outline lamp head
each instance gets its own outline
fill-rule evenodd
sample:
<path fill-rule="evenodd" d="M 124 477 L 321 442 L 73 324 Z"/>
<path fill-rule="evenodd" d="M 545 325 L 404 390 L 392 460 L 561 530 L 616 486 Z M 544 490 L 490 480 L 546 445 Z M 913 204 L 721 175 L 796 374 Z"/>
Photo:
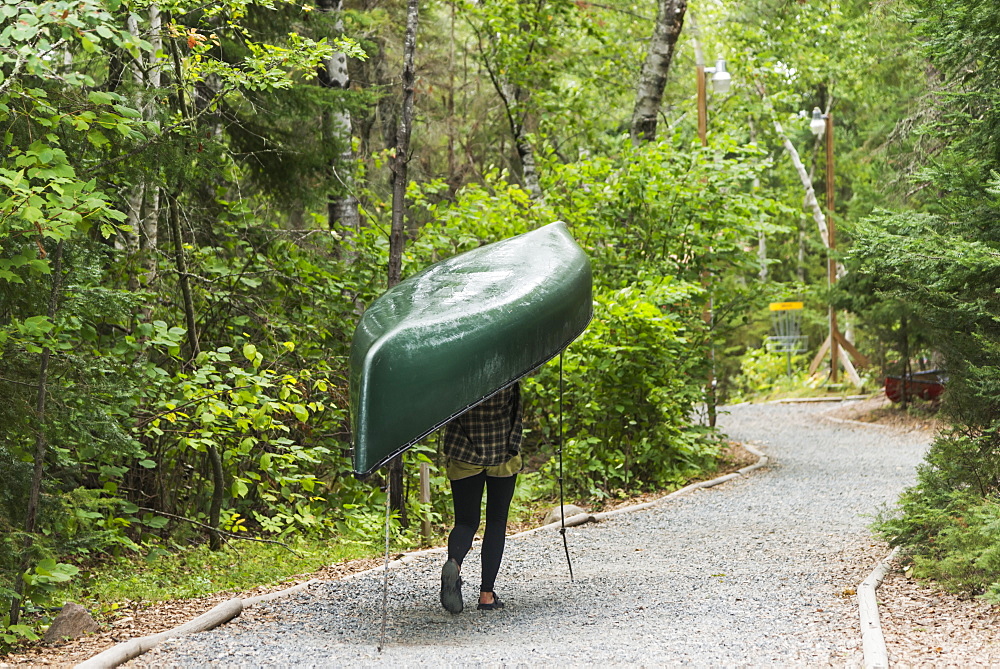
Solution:
<path fill-rule="evenodd" d="M 712 83 L 714 91 L 718 93 L 725 93 L 730 90 L 731 82 L 731 76 L 726 69 L 725 59 L 717 59 L 714 73 L 712 77 Z"/>
<path fill-rule="evenodd" d="M 811 131 L 816 137 L 820 137 L 826 129 L 826 122 L 825 117 L 818 107 L 814 107 L 809 126 Z"/>

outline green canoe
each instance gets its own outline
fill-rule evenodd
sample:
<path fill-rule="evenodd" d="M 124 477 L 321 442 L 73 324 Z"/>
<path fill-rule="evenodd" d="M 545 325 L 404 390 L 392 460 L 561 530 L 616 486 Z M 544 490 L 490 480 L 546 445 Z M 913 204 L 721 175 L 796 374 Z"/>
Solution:
<path fill-rule="evenodd" d="M 374 301 L 363 315 L 353 337 L 350 362 L 350 399 L 354 442 L 353 459 L 355 473 L 363 477 L 462 412 L 511 383 L 553 357 L 584 331 L 592 316 L 592 278 L 589 260 L 560 221 L 536 230 L 446 259 L 402 282 Z"/>

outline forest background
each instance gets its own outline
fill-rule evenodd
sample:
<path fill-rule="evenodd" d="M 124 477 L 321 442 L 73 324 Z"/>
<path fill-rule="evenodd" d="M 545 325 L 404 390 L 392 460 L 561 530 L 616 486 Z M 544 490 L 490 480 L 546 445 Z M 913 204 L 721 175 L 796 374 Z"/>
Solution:
<path fill-rule="evenodd" d="M 714 466 L 720 442 L 705 406 L 761 391 L 781 377 L 783 358 L 765 348 L 769 300 L 804 300 L 804 332 L 815 350 L 826 334 L 826 304 L 835 302 L 856 345 L 873 359 L 868 385 L 893 366 L 934 358 L 950 374 L 944 409 L 955 428 L 936 440 L 916 485 L 879 525 L 890 540 L 906 546 L 918 571 L 958 589 L 1000 600 L 998 285 L 1000 122 L 999 8 L 986 1 L 753 0 L 745 2 L 511 0 L 394 2 L 227 0 L 161 2 L 0 0 L 0 398 L 0 601 L 0 645 L 32 637 L 67 583 L 96 596 L 101 568 L 137 569 L 240 534 L 284 542 L 377 544 L 386 494 L 377 481 L 358 481 L 350 474 L 346 355 L 357 316 L 387 287 L 397 249 L 403 277 L 445 257 L 562 219 L 595 265 L 595 321 L 565 356 L 566 487 L 573 499 L 603 500 L 677 485 Z M 548 366 L 524 383 L 531 473 L 519 483 L 522 498 L 552 494 L 559 372 Z M 448 513 L 446 494 L 420 504 L 412 464 L 428 462 L 436 490 L 446 489 L 432 439 L 406 454 L 403 512 L 440 522 Z M 825 188 L 824 145 L 808 128 L 813 107 L 836 119 L 835 211 L 823 211 L 813 191 Z M 698 94 L 716 57 L 724 58 L 733 82 L 728 92 L 708 92 L 707 124 L 699 128 Z M 838 226 L 842 280 L 827 287 L 824 227 L 831 213 Z M 415 525 L 398 514 L 393 532 L 399 545 L 417 540 Z M 403 68 L 409 42 L 416 76 Z"/>

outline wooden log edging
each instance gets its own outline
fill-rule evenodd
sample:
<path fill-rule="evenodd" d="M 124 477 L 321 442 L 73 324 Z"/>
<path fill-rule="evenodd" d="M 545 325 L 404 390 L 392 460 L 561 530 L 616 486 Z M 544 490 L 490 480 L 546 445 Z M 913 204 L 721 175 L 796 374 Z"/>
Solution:
<path fill-rule="evenodd" d="M 207 612 L 183 624 L 166 631 L 122 642 L 76 665 L 76 669 L 112 669 L 152 649 L 167 639 L 210 630 L 239 616 L 244 609 L 259 603 L 290 595 L 303 590 L 320 581 L 316 578 L 279 591 L 245 599 L 235 598 L 222 602 Z"/>
<path fill-rule="evenodd" d="M 590 522 L 599 522 L 618 515 L 648 509 L 680 496 L 685 495 L 697 489 L 709 488 L 739 477 L 766 465 L 770 458 L 754 447 L 746 444 L 741 444 L 745 449 L 758 458 L 756 463 L 742 468 L 733 473 L 721 476 L 714 479 L 693 483 L 661 497 L 655 500 L 624 507 L 610 511 L 593 514 L 583 513 L 575 515 L 565 520 L 566 527 L 581 525 Z M 509 536 L 508 538 L 514 538 L 550 529 L 558 529 L 563 525 L 559 520 L 554 522 Z"/>
<path fill-rule="evenodd" d="M 887 650 L 883 633 L 881 627 L 876 592 L 884 579 L 899 548 L 896 547 L 882 560 L 872 572 L 856 589 L 856 596 L 858 604 L 861 629 L 864 664 L 865 669 L 887 669 L 889 665 Z"/>
<path fill-rule="evenodd" d="M 811 403 L 836 402 L 854 401 L 870 399 L 876 395 L 874 394 L 867 394 L 844 396 L 804 398 L 786 398 L 775 400 L 771 400 L 766 404 L 788 404 Z"/>

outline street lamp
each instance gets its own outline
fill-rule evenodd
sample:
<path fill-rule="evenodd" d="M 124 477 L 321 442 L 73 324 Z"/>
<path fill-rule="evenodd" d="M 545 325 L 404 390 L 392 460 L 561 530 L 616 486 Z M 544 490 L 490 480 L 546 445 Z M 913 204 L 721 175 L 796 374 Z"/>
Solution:
<path fill-rule="evenodd" d="M 725 93 L 729 91 L 731 84 L 731 76 L 726 67 L 726 61 L 721 58 L 717 59 L 715 67 L 706 67 L 699 56 L 697 64 L 697 100 L 698 122 L 698 133 L 702 146 L 707 146 L 707 92 L 706 88 L 707 76 L 711 75 L 713 90 L 717 93 Z"/>
<path fill-rule="evenodd" d="M 822 113 L 819 107 L 814 107 L 810 123 L 810 129 L 817 138 L 823 133 L 826 127 L 826 120 L 827 116 Z"/>
<path fill-rule="evenodd" d="M 698 133 L 702 147 L 707 146 L 707 96 L 706 85 L 707 75 L 711 73 L 713 90 L 717 93 L 725 93 L 729 91 L 731 84 L 731 77 L 726 68 L 726 61 L 721 58 L 717 59 L 715 67 L 705 67 L 701 49 L 696 47 L 697 91 Z M 716 387 L 714 345 L 710 353 L 711 365 L 706 391 L 706 402 L 709 426 L 715 428 L 716 420 Z M 703 319 L 709 330 L 713 327 L 713 306 L 711 296 L 703 311 Z M 702 282 L 707 288 L 709 276 L 707 271 L 702 273 Z"/>
<path fill-rule="evenodd" d="M 824 114 L 817 106 L 812 113 L 809 124 L 810 130 L 818 138 L 825 133 L 826 157 L 826 209 L 828 260 L 827 258 L 828 282 L 831 287 L 837 282 L 837 265 L 835 257 L 836 233 L 834 218 L 834 185 L 835 181 L 834 162 L 834 128 L 832 114 Z M 816 370 L 828 349 L 831 357 L 830 366 L 830 383 L 836 383 L 838 379 L 838 363 L 843 363 L 847 377 L 858 386 L 862 384 L 854 365 L 864 366 L 870 363 L 838 329 L 836 312 L 831 303 L 829 307 L 829 335 L 810 365 L 809 375 Z"/>
<path fill-rule="evenodd" d="M 707 68 L 705 73 L 711 73 L 713 88 L 717 93 L 725 93 L 729 91 L 731 84 L 731 76 L 726 69 L 726 61 L 720 57 L 716 62 L 715 68 Z"/>

